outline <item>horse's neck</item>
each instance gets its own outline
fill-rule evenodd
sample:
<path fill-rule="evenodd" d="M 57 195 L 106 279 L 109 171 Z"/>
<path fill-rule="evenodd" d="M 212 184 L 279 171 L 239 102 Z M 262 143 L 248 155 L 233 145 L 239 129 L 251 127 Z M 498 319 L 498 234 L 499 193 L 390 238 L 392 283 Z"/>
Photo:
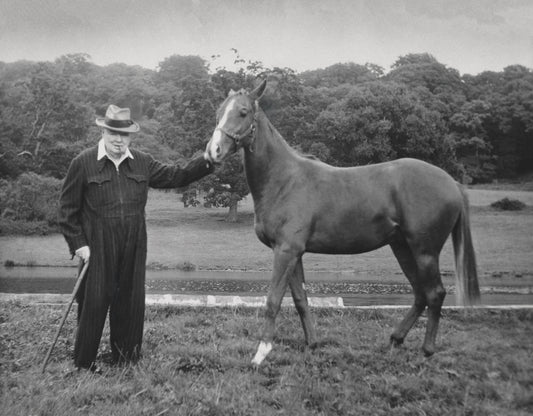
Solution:
<path fill-rule="evenodd" d="M 295 160 L 294 152 L 268 119 L 262 110 L 259 110 L 257 120 L 256 136 L 253 145 L 249 148 L 245 150 L 245 166 L 248 185 L 255 200 L 262 195 L 265 189 L 270 182 L 279 180 L 284 176 L 280 176 L 279 172 L 286 172 L 289 167 Z"/>

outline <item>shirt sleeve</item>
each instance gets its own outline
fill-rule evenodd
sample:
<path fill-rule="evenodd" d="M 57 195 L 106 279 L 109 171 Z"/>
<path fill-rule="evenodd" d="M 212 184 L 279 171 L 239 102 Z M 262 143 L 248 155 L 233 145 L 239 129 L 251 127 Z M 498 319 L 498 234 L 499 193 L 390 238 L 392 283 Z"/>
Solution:
<path fill-rule="evenodd" d="M 183 187 L 213 172 L 214 168 L 212 164 L 201 156 L 193 159 L 183 168 L 177 165 L 165 164 L 157 161 L 150 156 L 149 169 L 149 185 L 154 188 L 172 188 Z"/>
<path fill-rule="evenodd" d="M 81 223 L 81 213 L 83 202 L 84 176 L 84 169 L 79 158 L 74 158 L 70 165 L 61 190 L 58 212 L 58 222 L 61 233 L 63 234 L 68 245 L 71 255 L 74 256 L 76 250 L 81 247 L 88 245 Z"/>

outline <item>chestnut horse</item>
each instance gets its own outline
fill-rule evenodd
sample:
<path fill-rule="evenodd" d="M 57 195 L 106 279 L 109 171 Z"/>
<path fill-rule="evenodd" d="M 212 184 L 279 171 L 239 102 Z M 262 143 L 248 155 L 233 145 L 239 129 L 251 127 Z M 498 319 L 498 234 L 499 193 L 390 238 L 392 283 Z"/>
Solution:
<path fill-rule="evenodd" d="M 301 155 L 289 146 L 270 122 L 257 103 L 267 86 L 264 81 L 251 93 L 231 91 L 217 112 L 217 126 L 207 146 L 205 157 L 219 164 L 229 155 L 243 147 L 246 178 L 254 201 L 255 231 L 260 241 L 272 249 L 274 254 L 272 280 L 267 299 L 264 328 L 261 341 L 252 363 L 259 365 L 271 350 L 277 316 L 285 290 L 289 287 L 302 324 L 307 345 L 316 346 L 316 333 L 311 319 L 305 290 L 302 257 L 305 252 L 333 254 L 355 254 L 371 251 L 389 244 L 411 286 L 415 298 L 412 306 L 391 336 L 391 343 L 399 346 L 426 307 L 429 315 L 422 351 L 429 356 L 435 352 L 435 341 L 445 292 L 439 270 L 439 255 L 448 236 L 452 235 L 455 258 L 457 291 L 463 304 L 473 304 L 480 298 L 474 251 L 470 231 L 467 196 L 461 185 L 440 168 L 416 159 L 403 159 L 360 167 L 338 168 Z"/>

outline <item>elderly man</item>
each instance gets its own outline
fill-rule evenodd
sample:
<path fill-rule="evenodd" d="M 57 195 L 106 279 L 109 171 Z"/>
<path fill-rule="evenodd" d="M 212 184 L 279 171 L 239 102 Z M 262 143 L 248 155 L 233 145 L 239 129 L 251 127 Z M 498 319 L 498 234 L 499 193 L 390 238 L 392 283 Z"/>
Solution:
<path fill-rule="evenodd" d="M 172 188 L 185 186 L 212 172 L 213 168 L 210 162 L 201 157 L 192 160 L 184 168 L 159 162 L 150 155 L 130 148 L 131 134 L 139 131 L 139 125 L 131 119 L 129 109 L 110 105 L 104 118 L 98 118 L 95 123 L 103 129 L 102 137 L 97 146 L 84 151 L 72 160 L 64 182 L 59 203 L 59 225 L 72 254 L 90 262 L 86 277 L 77 295 L 78 307 L 78 324 L 74 352 L 74 362 L 77 367 L 96 370 L 95 360 L 107 314 L 109 309 L 110 337 L 113 360 L 117 362 L 136 361 L 140 355 L 142 341 L 145 305 L 145 270 L 147 247 L 145 216 L 148 188 Z"/>

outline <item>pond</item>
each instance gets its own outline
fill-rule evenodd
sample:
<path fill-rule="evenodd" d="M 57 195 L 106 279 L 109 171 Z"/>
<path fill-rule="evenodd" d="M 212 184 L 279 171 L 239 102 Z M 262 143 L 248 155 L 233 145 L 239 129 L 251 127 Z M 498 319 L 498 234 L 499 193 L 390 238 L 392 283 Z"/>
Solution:
<path fill-rule="evenodd" d="M 268 293 L 270 276 L 270 272 L 214 271 L 147 270 L 146 288 L 147 294 L 198 294 L 252 296 L 263 296 Z M 337 273 L 316 272 L 306 274 L 306 288 L 309 296 L 338 296 L 343 298 L 345 306 L 400 305 L 410 305 L 413 300 L 410 287 L 407 282 L 401 283 L 401 279 L 396 278 L 386 283 L 375 281 L 365 281 L 354 276 Z M 76 268 L 60 267 L 19 267 L 9 268 L 1 267 L 0 272 L 0 293 L 40 293 L 71 294 L 76 280 Z M 533 305 L 533 288 L 527 286 L 500 286 L 482 287 L 482 302 L 486 305 Z M 446 307 L 455 305 L 454 287 L 447 286 L 448 295 L 445 300 Z"/>

